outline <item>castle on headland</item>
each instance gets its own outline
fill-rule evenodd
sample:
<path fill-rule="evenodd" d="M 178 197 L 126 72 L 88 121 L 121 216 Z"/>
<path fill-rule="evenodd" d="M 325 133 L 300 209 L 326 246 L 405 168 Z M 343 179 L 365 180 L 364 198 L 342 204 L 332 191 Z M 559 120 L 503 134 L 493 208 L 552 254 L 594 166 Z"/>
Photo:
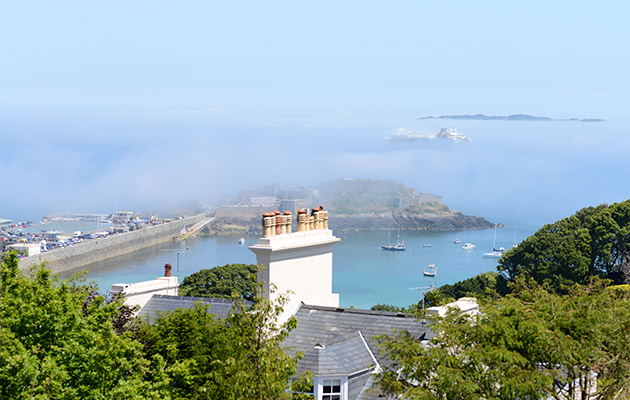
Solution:
<path fill-rule="evenodd" d="M 443 206 L 442 197 L 434 194 L 422 193 L 413 188 L 407 188 L 403 183 L 390 180 L 378 180 L 347 178 L 327 181 L 311 187 L 291 185 L 281 185 L 277 183 L 259 186 L 243 187 L 237 197 L 225 197 L 221 200 L 217 213 L 217 218 L 228 218 L 233 217 L 243 219 L 250 218 L 261 214 L 264 209 L 276 209 L 282 212 L 289 211 L 294 215 L 300 208 L 308 208 L 315 204 L 320 204 L 335 214 L 352 214 L 362 212 L 381 212 L 392 209 L 404 209 L 410 206 L 420 207 L 427 204 Z"/>

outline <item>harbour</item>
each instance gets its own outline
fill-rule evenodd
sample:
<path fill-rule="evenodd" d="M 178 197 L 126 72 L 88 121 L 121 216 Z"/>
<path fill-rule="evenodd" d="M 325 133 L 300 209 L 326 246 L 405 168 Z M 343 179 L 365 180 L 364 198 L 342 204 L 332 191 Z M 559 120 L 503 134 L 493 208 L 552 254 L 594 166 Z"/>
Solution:
<path fill-rule="evenodd" d="M 483 257 L 483 252 L 492 249 L 494 238 L 492 229 L 457 231 L 401 231 L 401 240 L 404 240 L 407 251 L 393 252 L 379 250 L 379 246 L 388 237 L 385 231 L 332 232 L 342 240 L 333 247 L 333 292 L 340 295 L 340 307 L 368 308 L 380 303 L 404 306 L 417 303 L 421 295 L 409 288 L 431 285 L 438 286 L 470 278 L 480 273 L 496 270 L 497 260 Z M 234 263 L 254 264 L 257 260 L 248 247 L 256 243 L 257 237 L 244 237 L 244 243 L 239 243 L 242 233 L 226 236 L 199 236 L 180 241 L 171 241 L 91 264 L 85 268 L 79 268 L 61 273 L 59 277 L 66 278 L 86 269 L 85 279 L 95 282 L 103 293 L 116 283 L 129 283 L 154 279 L 161 274 L 165 263 L 173 264 L 173 273 L 179 276 L 180 282 L 187 276 L 201 269 Z M 496 245 L 511 248 L 514 241 L 520 242 L 541 227 L 515 221 L 504 221 L 505 228 L 497 229 Z M 424 276 L 423 270 L 426 263 L 434 263 L 438 270 L 435 277 Z M 463 252 L 462 245 L 453 243 L 458 239 L 475 244 L 477 249 Z M 424 247 L 423 243 L 431 243 L 432 247 Z"/>

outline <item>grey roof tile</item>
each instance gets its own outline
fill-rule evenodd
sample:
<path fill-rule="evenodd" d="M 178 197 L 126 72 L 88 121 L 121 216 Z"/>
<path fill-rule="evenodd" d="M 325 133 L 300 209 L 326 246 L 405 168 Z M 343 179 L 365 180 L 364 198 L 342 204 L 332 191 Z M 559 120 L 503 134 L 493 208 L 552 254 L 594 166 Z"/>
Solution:
<path fill-rule="evenodd" d="M 329 346 L 323 346 L 319 343 L 298 363 L 298 373 L 302 373 L 306 371 L 310 371 L 316 376 L 346 376 L 369 369 L 376 364 L 369 348 L 358 331 L 355 334 L 349 335 L 337 342 Z"/>
<path fill-rule="evenodd" d="M 350 309 L 318 306 L 302 304 L 295 314 L 297 321 L 297 328 L 292 331 L 283 345 L 293 351 L 299 351 L 305 354 L 310 353 L 314 346 L 318 343 L 329 346 L 344 339 L 344 335 L 353 334 L 360 331 L 363 335 L 370 349 L 380 364 L 390 364 L 379 352 L 375 337 L 382 335 L 395 335 L 395 330 L 406 331 L 417 338 L 422 337 L 429 329 L 410 315 L 398 313 L 381 311 Z"/>
<path fill-rule="evenodd" d="M 221 319 L 226 318 L 233 307 L 233 301 L 226 299 L 217 299 L 198 297 L 176 296 L 154 294 L 139 312 L 137 317 L 142 317 L 150 319 L 156 318 L 157 312 L 166 312 L 173 311 L 177 309 L 188 309 L 193 307 L 198 303 L 209 306 L 208 311 Z"/>

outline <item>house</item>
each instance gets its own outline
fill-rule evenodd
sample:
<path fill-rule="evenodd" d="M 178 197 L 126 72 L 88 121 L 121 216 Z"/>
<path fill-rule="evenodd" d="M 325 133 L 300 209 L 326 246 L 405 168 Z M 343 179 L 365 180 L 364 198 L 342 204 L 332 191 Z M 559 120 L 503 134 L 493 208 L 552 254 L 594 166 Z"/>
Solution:
<path fill-rule="evenodd" d="M 280 318 L 280 323 L 293 316 L 297 319 L 297 328 L 291 331 L 283 345 L 291 355 L 300 352 L 306 356 L 298 361 L 298 374 L 309 370 L 314 376 L 313 394 L 317 400 L 364 400 L 385 398 L 375 383 L 375 373 L 391 362 L 380 354 L 376 339 L 382 335 L 395 335 L 397 331 L 406 331 L 418 339 L 427 340 L 432 334 L 425 324 L 406 314 L 381 311 L 351 309 L 339 307 L 339 295 L 332 292 L 332 251 L 334 244 L 339 241 L 328 228 L 328 213 L 320 207 L 314 207 L 309 214 L 304 208 L 297 211 L 297 230 L 293 231 L 291 211 L 278 211 L 262 214 L 263 236 L 249 249 L 256 254 L 258 264 L 264 266 L 264 271 L 257 277 L 264 282 L 263 295 L 272 300 L 280 293 L 292 292 Z M 209 311 L 221 318 L 226 316 L 232 305 L 231 300 L 207 299 L 160 294 L 154 294 L 145 300 L 138 316 L 152 318 L 157 312 L 193 307 L 197 300 L 209 306 Z M 133 287 L 122 288 L 125 292 Z M 272 285 L 278 288 L 272 291 Z"/>
<path fill-rule="evenodd" d="M 133 306 L 140 306 L 142 312 L 146 304 L 151 300 L 154 295 L 178 296 L 178 276 L 172 276 L 172 268 L 171 264 L 165 264 L 165 272 L 163 277 L 159 277 L 154 280 L 134 283 L 119 283 L 111 285 L 110 294 L 124 294 L 126 299 L 125 304 Z M 165 310 L 171 310 L 168 307 L 176 307 L 172 305 L 167 307 Z M 149 311 L 145 311 L 147 314 Z"/>
<path fill-rule="evenodd" d="M 284 345 L 293 355 L 298 351 L 306 355 L 298 363 L 298 373 L 312 371 L 314 384 L 313 393 L 317 399 L 326 399 L 326 395 L 335 396 L 340 400 L 363 400 L 384 398 L 376 386 L 374 376 L 382 367 L 391 364 L 379 351 L 376 338 L 383 335 L 395 335 L 397 331 L 406 331 L 422 341 L 432 335 L 429 329 L 410 315 L 383 311 L 364 310 L 301 304 L 295 315 L 297 319 L 297 328 L 291 331 Z"/>

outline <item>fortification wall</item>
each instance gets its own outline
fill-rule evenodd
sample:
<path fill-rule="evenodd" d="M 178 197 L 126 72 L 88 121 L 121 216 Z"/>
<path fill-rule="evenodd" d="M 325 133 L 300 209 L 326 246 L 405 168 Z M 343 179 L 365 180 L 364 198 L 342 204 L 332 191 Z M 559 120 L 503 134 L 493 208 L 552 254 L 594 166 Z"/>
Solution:
<path fill-rule="evenodd" d="M 189 227 L 206 218 L 205 214 L 197 215 L 158 225 L 143 228 L 139 230 L 81 242 L 75 245 L 28 257 L 19 261 L 19 268 L 23 270 L 35 265 L 39 265 L 45 261 L 48 262 L 47 266 L 53 273 L 57 273 L 77 268 L 81 268 L 90 264 L 136 251 L 171 240 L 179 235 L 182 228 Z"/>
<path fill-rule="evenodd" d="M 249 206 L 240 206 L 238 207 L 222 207 L 218 208 L 215 217 L 218 219 L 224 219 L 249 220 L 253 218 L 260 219 L 264 209 L 266 211 L 275 207 Z"/>

